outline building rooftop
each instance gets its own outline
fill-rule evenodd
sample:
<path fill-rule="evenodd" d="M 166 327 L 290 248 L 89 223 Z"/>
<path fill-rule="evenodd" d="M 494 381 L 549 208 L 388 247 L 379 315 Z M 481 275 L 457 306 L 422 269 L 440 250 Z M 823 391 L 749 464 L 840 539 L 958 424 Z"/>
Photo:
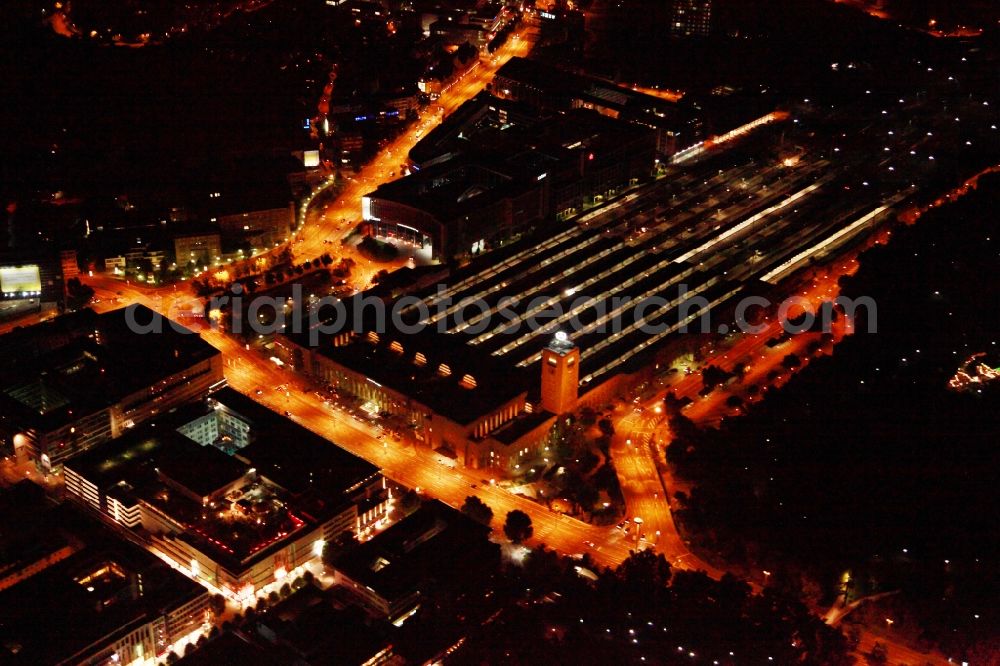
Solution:
<path fill-rule="evenodd" d="M 586 77 L 537 61 L 517 56 L 513 56 L 497 70 L 496 77 L 500 79 L 512 79 L 537 89 L 554 97 L 565 96 L 567 104 L 570 96 L 587 87 L 591 83 Z M 495 80 L 494 87 L 498 86 Z"/>
<path fill-rule="evenodd" d="M 433 165 L 414 174 L 379 186 L 370 196 L 393 201 L 427 212 L 442 221 L 470 215 L 519 191 L 522 183 L 516 181 L 513 175 L 498 165 L 479 160 L 458 158 L 439 164 Z"/>
<path fill-rule="evenodd" d="M 186 405 L 71 459 L 65 466 L 95 484 L 101 491 L 130 506 L 142 500 L 187 528 L 181 538 L 209 551 L 236 570 L 300 530 L 304 525 L 322 522 L 349 504 L 351 494 L 378 479 L 378 468 L 226 387 L 200 402 Z M 247 442 L 231 455 L 221 450 L 233 443 L 216 440 L 197 441 L 180 432 L 221 410 L 248 426 Z"/>
<path fill-rule="evenodd" d="M 101 490 L 120 499 L 145 502 L 186 528 L 179 537 L 215 555 L 218 560 L 238 570 L 242 564 L 305 524 L 283 500 L 280 491 L 256 480 L 249 466 L 211 446 L 202 446 L 173 430 L 153 423 L 140 427 L 134 432 L 96 447 L 70 460 L 65 466 L 94 483 Z M 204 498 L 242 481 L 240 486 L 223 497 L 216 496 L 205 502 Z"/>
<path fill-rule="evenodd" d="M 232 389 L 227 387 L 213 393 L 207 401 L 213 405 L 218 405 L 246 421 L 250 427 L 250 443 L 239 451 L 239 457 L 250 462 L 257 472 L 293 495 L 321 495 L 336 501 L 378 475 L 377 467 L 296 423 L 281 416 Z"/>
<path fill-rule="evenodd" d="M 287 648 L 269 644 L 243 632 L 229 631 L 195 650 L 189 655 L 182 658 L 177 664 L 184 666 L 215 666 L 226 663 L 248 666 L 286 666 L 294 662 L 295 655 Z"/>
<path fill-rule="evenodd" d="M 531 413 L 522 413 L 516 418 L 510 421 L 497 430 L 490 433 L 490 437 L 506 445 L 511 445 L 538 427 L 555 418 L 555 414 L 540 409 Z"/>
<path fill-rule="evenodd" d="M 478 566 L 499 558 L 499 546 L 489 541 L 490 528 L 435 500 L 431 500 L 402 521 L 393 525 L 370 540 L 345 553 L 334 566 L 355 582 L 365 585 L 390 602 L 410 594 L 416 590 L 427 593 L 433 587 L 445 588 L 462 585 L 464 580 L 463 571 L 470 572 Z"/>
<path fill-rule="evenodd" d="M 41 324 L 0 336 L 0 347 L 12 351 L 0 371 L 0 409 L 23 426 L 51 430 L 113 404 L 172 375 L 219 354 L 217 350 L 191 331 L 165 319 L 145 306 L 137 305 L 97 315 L 88 310 L 57 318 L 54 322 Z M 129 318 L 143 327 L 156 326 L 161 332 L 144 334 L 130 329 Z"/>
<path fill-rule="evenodd" d="M 494 92 L 501 96 L 510 96 L 515 91 L 509 91 L 503 87 L 508 81 L 515 81 L 537 91 L 542 98 L 534 101 L 546 107 L 557 108 L 583 107 L 596 109 L 605 115 L 610 115 L 632 123 L 682 132 L 700 114 L 698 108 L 686 99 L 673 101 L 627 88 L 599 78 L 574 73 L 546 63 L 514 56 L 497 71 Z"/>
<path fill-rule="evenodd" d="M 313 586 L 306 586 L 270 610 L 262 622 L 275 636 L 276 642 L 287 647 L 311 664 L 332 663 L 355 666 L 367 663 L 375 656 L 391 649 L 390 628 L 384 621 L 371 620 L 358 606 L 343 606 L 336 598 L 336 590 L 322 591 Z"/>
<path fill-rule="evenodd" d="M 366 337 L 356 337 L 347 345 L 322 347 L 321 353 L 362 373 L 373 381 L 408 396 L 458 423 L 467 424 L 494 410 L 496 406 L 512 399 L 525 390 L 529 382 L 528 376 L 481 355 L 461 344 L 448 344 L 432 335 L 397 336 L 393 339 L 386 335 L 374 344 Z M 400 342 L 403 352 L 395 351 L 394 342 Z"/>
<path fill-rule="evenodd" d="M 165 477 L 201 496 L 206 496 L 246 474 L 250 466 L 210 446 L 202 446 L 169 427 L 169 421 L 165 420 L 138 427 L 120 437 L 88 450 L 71 459 L 68 466 L 100 487 L 108 488 L 123 481 L 136 490 L 148 483 L 158 484 Z"/>
<path fill-rule="evenodd" d="M 160 560 L 116 535 L 69 504 L 56 506 L 26 506 L 19 509 L 70 535 L 82 545 L 77 552 L 35 575 L 0 593 L 0 663 L 15 664 L 83 663 L 96 656 L 89 651 L 94 644 L 101 644 L 115 636 L 127 634 L 140 624 L 205 594 L 205 589 L 173 570 Z"/>
<path fill-rule="evenodd" d="M 52 512 L 42 488 L 25 479 L 0 493 L 0 512 L 5 517 L 0 530 L 0 591 L 12 584 L 30 568 L 34 568 L 48 558 L 53 558 L 61 549 L 78 550 L 82 544 L 70 534 L 60 529 L 57 521 L 52 519 L 56 512 Z"/>

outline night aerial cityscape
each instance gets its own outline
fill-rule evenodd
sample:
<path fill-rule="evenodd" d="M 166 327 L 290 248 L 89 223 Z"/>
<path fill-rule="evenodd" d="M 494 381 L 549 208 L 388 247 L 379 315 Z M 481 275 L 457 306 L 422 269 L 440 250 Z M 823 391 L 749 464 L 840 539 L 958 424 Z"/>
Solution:
<path fill-rule="evenodd" d="M 0 665 L 762 665 L 1000 665 L 1000 0 L 5 0 L 0 13 Z"/>

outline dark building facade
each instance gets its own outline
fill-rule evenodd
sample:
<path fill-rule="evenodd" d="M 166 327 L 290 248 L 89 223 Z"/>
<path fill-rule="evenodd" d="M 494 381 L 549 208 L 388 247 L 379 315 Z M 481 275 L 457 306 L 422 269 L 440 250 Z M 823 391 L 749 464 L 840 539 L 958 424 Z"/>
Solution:
<path fill-rule="evenodd" d="M 655 135 L 651 129 L 617 121 L 587 110 L 575 109 L 554 116 L 531 118 L 521 106 L 516 108 L 487 96 L 474 99 L 457 112 L 460 119 L 411 152 L 428 166 L 407 177 L 384 185 L 364 197 L 362 215 L 373 235 L 401 238 L 422 246 L 431 244 L 434 256 L 443 259 L 473 255 L 507 244 L 545 221 L 568 217 L 650 176 L 654 167 Z"/>
<path fill-rule="evenodd" d="M 574 109 L 589 109 L 608 117 L 649 128 L 656 133 L 656 152 L 663 157 L 668 157 L 703 138 L 701 113 L 695 106 L 684 101 L 672 101 L 638 92 L 595 77 L 578 74 L 536 61 L 514 56 L 499 69 L 492 83 L 492 94 L 505 99 L 521 102 L 536 108 L 559 111 Z"/>
<path fill-rule="evenodd" d="M 673 0 L 670 23 L 670 31 L 673 35 L 685 37 L 697 36 L 702 37 L 710 34 L 711 26 L 712 0 Z"/>
<path fill-rule="evenodd" d="M 206 394 L 211 388 L 224 382 L 220 353 L 198 337 L 141 305 L 97 315 L 88 309 L 0 336 L 0 349 L 8 362 L 0 371 L 0 441 L 14 457 L 34 460 L 44 471 L 58 468 L 67 457 L 117 436 L 154 415 Z M 160 323 L 160 333 L 141 334 L 130 327 L 129 316 L 143 325 Z"/>

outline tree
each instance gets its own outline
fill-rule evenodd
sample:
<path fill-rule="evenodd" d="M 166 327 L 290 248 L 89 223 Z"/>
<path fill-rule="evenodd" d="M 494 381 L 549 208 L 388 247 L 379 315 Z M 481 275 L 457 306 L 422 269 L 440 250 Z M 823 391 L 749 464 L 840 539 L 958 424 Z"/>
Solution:
<path fill-rule="evenodd" d="M 404 515 L 408 515 L 417 509 L 421 503 L 419 495 L 414 490 L 409 490 L 399 498 L 399 505 Z"/>
<path fill-rule="evenodd" d="M 280 591 L 280 596 L 283 598 L 287 598 L 291 594 L 292 590 L 290 585 L 286 582 L 281 586 Z"/>
<path fill-rule="evenodd" d="M 791 370 L 799 366 L 801 362 L 799 357 L 795 353 L 790 353 L 783 358 L 782 363 L 783 367 L 787 369 Z"/>
<path fill-rule="evenodd" d="M 736 378 L 738 382 L 742 382 L 748 370 L 746 363 L 740 362 L 735 365 L 733 369 L 733 373 Z"/>
<path fill-rule="evenodd" d="M 873 665 L 880 665 L 888 663 L 888 651 L 886 647 L 883 643 L 876 641 L 869 653 L 865 655 L 867 662 Z"/>
<path fill-rule="evenodd" d="M 617 585 L 615 596 L 620 599 L 623 607 L 635 609 L 648 609 L 660 607 L 667 594 L 667 585 L 671 578 L 671 567 L 665 556 L 650 549 L 632 553 L 618 567 L 614 573 Z M 700 582 L 700 580 L 688 577 L 687 580 Z"/>
<path fill-rule="evenodd" d="M 211 596 L 210 601 L 210 605 L 211 609 L 216 616 L 222 615 L 225 610 L 225 598 L 220 594 L 216 593 Z"/>
<path fill-rule="evenodd" d="M 727 381 L 732 375 L 729 373 L 714 365 L 707 365 L 702 372 L 703 382 L 706 389 L 714 387 Z"/>
<path fill-rule="evenodd" d="M 525 512 L 515 509 L 508 513 L 503 527 L 505 535 L 515 544 L 521 543 L 531 537 L 533 533 L 533 526 L 530 518 Z"/>
<path fill-rule="evenodd" d="M 87 285 L 83 285 L 78 278 L 72 278 L 66 282 L 67 298 L 67 305 L 70 309 L 74 309 L 82 307 L 87 303 L 94 294 L 94 290 Z"/>
<path fill-rule="evenodd" d="M 480 523 L 487 525 L 491 522 L 493 515 L 493 510 L 477 496 L 468 496 L 463 505 L 461 511 L 466 515 Z"/>
<path fill-rule="evenodd" d="M 845 636 L 847 640 L 847 645 L 849 649 L 854 650 L 857 648 L 860 643 L 861 637 L 861 632 L 859 627 L 855 625 L 850 625 L 845 632 Z"/>

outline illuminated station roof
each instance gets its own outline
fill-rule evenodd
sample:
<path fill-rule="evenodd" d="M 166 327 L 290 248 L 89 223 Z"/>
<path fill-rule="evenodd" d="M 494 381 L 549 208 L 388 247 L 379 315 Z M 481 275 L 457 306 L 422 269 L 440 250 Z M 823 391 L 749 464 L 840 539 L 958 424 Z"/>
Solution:
<path fill-rule="evenodd" d="M 691 298 L 708 305 L 719 320 L 711 322 L 713 333 L 737 297 L 771 292 L 787 271 L 784 267 L 801 255 L 803 248 L 818 247 L 870 215 L 878 194 L 844 198 L 835 172 L 818 156 L 807 156 L 793 170 L 773 161 L 763 166 L 757 152 L 734 150 L 693 166 L 684 176 L 663 180 L 612 204 L 490 252 L 452 274 L 446 283 L 418 290 L 399 301 L 398 316 L 380 322 L 372 307 L 357 307 L 366 294 L 347 301 L 342 329 L 352 333 L 321 337 L 316 351 L 375 381 L 428 404 L 464 424 L 496 407 L 511 392 L 536 386 L 542 352 L 559 330 L 580 350 L 580 389 L 601 383 L 613 375 L 642 367 L 659 346 L 686 330 L 699 331 L 700 308 L 683 306 Z M 292 338 L 307 346 L 309 331 Z M 435 382 L 435 389 L 423 391 L 424 384 Z"/>

